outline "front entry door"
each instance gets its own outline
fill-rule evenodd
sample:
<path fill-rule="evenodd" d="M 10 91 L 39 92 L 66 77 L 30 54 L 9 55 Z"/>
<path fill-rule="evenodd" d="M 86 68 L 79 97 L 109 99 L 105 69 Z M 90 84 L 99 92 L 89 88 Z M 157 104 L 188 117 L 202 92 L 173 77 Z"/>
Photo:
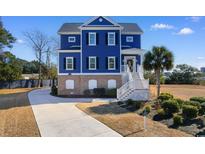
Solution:
<path fill-rule="evenodd" d="M 129 68 L 132 73 L 133 71 L 133 62 L 134 64 L 133 59 L 128 59 L 127 61 L 127 65 Z"/>

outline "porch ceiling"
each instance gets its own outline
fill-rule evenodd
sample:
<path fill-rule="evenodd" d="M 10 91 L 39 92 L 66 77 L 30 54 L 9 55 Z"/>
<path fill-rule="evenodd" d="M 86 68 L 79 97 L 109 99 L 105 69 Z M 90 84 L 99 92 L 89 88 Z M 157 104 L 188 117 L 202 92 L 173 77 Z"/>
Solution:
<path fill-rule="evenodd" d="M 132 48 L 130 49 L 125 49 L 121 50 L 121 54 L 130 55 L 137 54 L 141 55 L 145 53 L 145 50 L 144 49 Z"/>

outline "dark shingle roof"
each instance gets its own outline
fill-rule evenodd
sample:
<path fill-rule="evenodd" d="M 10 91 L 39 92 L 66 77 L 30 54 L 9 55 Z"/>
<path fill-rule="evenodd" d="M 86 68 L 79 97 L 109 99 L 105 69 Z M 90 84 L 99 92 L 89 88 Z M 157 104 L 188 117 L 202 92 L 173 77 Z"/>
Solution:
<path fill-rule="evenodd" d="M 77 33 L 75 32 L 80 32 L 80 31 L 79 27 L 84 23 L 66 23 L 62 25 L 58 32 L 59 33 L 68 33 L 72 32 Z M 122 31 L 122 33 L 143 33 L 143 32 L 139 26 L 135 23 L 118 23 L 123 27 L 124 27 Z"/>

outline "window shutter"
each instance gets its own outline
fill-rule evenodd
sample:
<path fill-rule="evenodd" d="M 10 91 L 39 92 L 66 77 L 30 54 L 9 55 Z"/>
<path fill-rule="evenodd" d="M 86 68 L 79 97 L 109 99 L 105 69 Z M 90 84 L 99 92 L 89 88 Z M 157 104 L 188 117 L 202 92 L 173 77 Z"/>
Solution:
<path fill-rule="evenodd" d="M 76 69 L 76 58 L 73 58 L 73 68 Z"/>
<path fill-rule="evenodd" d="M 108 44 L 108 33 L 106 33 L 105 38 L 105 42 L 107 46 Z"/>
<path fill-rule="evenodd" d="M 115 57 L 115 66 L 117 70 L 118 68 L 118 57 Z"/>
<path fill-rule="evenodd" d="M 99 57 L 96 57 L 96 68 L 99 69 Z"/>
<path fill-rule="evenodd" d="M 66 69 L 66 56 L 64 59 L 64 69 Z"/>
<path fill-rule="evenodd" d="M 96 33 L 96 45 L 100 44 L 99 43 L 99 35 L 100 34 Z"/>
<path fill-rule="evenodd" d="M 115 33 L 115 43 L 117 46 L 118 42 L 118 33 Z"/>
<path fill-rule="evenodd" d="M 89 33 L 86 33 L 86 43 L 88 46 L 89 42 Z"/>
<path fill-rule="evenodd" d="M 86 57 L 86 68 L 89 69 L 89 59 L 90 58 Z"/>
<path fill-rule="evenodd" d="M 106 69 L 108 69 L 108 57 L 106 57 Z"/>

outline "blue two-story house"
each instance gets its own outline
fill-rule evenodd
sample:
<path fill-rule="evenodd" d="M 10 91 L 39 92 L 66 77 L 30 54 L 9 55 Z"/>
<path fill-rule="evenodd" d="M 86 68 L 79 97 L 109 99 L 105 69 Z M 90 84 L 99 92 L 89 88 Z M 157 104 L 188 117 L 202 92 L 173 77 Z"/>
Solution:
<path fill-rule="evenodd" d="M 60 35 L 60 48 L 58 51 L 58 95 L 83 95 L 85 90 L 97 88 L 104 88 L 108 89 L 117 88 L 117 93 L 118 99 L 124 100 L 129 98 L 142 99 L 147 99 L 148 95 L 148 85 L 147 80 L 144 80 L 143 75 L 142 63 L 143 59 L 144 50 L 141 49 L 141 35 L 144 33 L 136 23 L 117 23 L 106 17 L 98 16 L 100 17 L 94 17 L 85 23 L 64 23 L 57 33 Z"/>

